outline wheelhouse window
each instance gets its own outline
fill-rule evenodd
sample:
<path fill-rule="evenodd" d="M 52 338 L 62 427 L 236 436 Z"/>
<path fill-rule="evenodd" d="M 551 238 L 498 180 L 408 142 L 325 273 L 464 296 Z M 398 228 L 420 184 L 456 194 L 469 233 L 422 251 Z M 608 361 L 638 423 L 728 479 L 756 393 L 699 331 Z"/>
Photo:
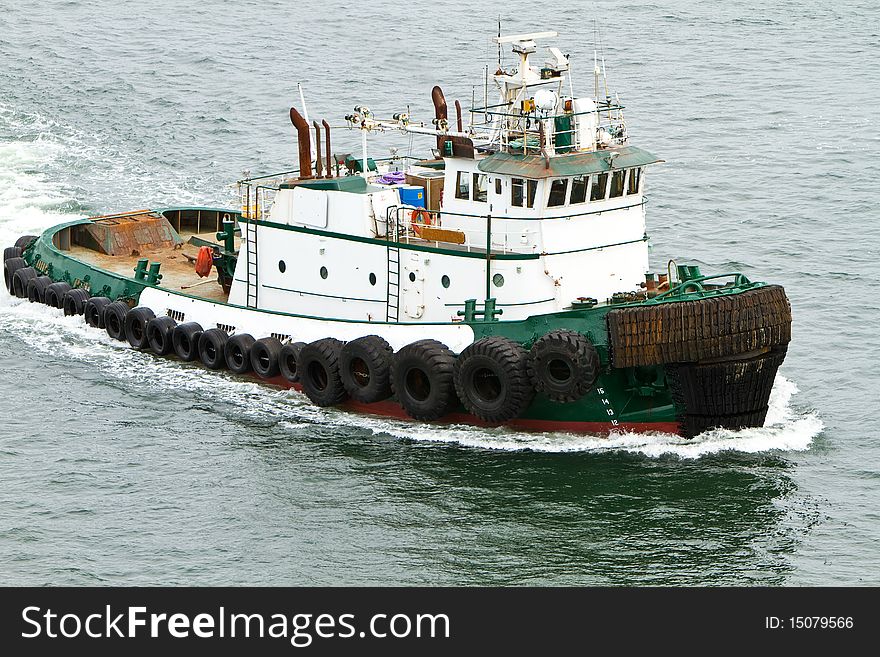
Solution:
<path fill-rule="evenodd" d="M 495 178 L 495 192 L 496 196 L 500 196 L 502 193 L 502 182 L 501 178 Z"/>
<path fill-rule="evenodd" d="M 527 180 L 527 208 L 533 208 L 536 196 L 538 182 L 534 180 Z"/>
<path fill-rule="evenodd" d="M 589 175 L 581 175 L 573 178 L 571 184 L 571 189 L 570 204 L 575 204 L 584 203 L 586 200 L 589 181 Z"/>
<path fill-rule="evenodd" d="M 469 187 L 470 173 L 468 172 L 459 171 L 457 174 L 457 180 L 455 197 L 458 199 L 470 200 L 470 191 Z"/>
<path fill-rule="evenodd" d="M 479 202 L 486 202 L 488 193 L 488 176 L 484 174 L 473 173 L 473 200 Z"/>
<path fill-rule="evenodd" d="M 524 183 L 523 179 L 517 178 L 513 178 L 511 181 L 511 205 L 515 207 L 523 207 L 524 189 Z"/>
<path fill-rule="evenodd" d="M 596 201 L 605 199 L 608 179 L 608 173 L 601 173 L 593 176 L 590 198 L 591 201 Z"/>
<path fill-rule="evenodd" d="M 609 198 L 615 198 L 623 196 L 624 190 L 624 184 L 626 172 L 625 170 L 618 170 L 613 172 L 611 181 Z"/>
<path fill-rule="evenodd" d="M 634 168 L 629 170 L 629 177 L 627 187 L 627 194 L 636 194 L 639 192 L 641 180 L 641 176 L 642 168 Z"/>
<path fill-rule="evenodd" d="M 548 201 L 548 207 L 556 207 L 565 205 L 568 186 L 568 179 L 554 179 L 551 183 Z"/>
<path fill-rule="evenodd" d="M 523 207 L 525 199 L 527 208 L 533 208 L 537 190 L 537 181 L 533 180 L 525 180 L 521 178 L 511 178 L 511 205 L 515 207 Z"/>

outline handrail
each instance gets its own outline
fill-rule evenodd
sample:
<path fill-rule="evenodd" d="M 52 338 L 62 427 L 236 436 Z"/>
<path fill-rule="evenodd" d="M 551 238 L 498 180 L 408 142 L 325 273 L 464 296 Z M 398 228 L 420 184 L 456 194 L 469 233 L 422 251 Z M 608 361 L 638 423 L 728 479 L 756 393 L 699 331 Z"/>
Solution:
<path fill-rule="evenodd" d="M 728 272 L 725 273 L 701 276 L 695 278 L 680 282 L 674 287 L 662 294 L 656 296 L 642 303 L 649 303 L 662 302 L 670 297 L 694 294 L 715 293 L 717 289 L 706 289 L 703 284 L 707 281 L 721 278 L 732 277 L 734 278 L 732 289 L 761 285 L 761 283 L 755 283 L 749 280 L 745 275 L 740 272 Z"/>

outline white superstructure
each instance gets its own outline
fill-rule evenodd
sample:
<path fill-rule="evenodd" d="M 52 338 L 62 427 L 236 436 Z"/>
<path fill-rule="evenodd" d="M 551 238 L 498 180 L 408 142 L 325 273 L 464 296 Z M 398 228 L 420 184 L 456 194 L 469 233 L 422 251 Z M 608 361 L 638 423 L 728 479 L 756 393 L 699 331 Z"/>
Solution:
<path fill-rule="evenodd" d="M 378 322 L 445 322 L 461 320 L 467 299 L 476 299 L 478 308 L 492 298 L 506 321 L 563 310 L 588 297 L 601 303 L 616 293 L 637 290 L 649 268 L 644 203 L 644 166 L 659 161 L 649 153 L 629 145 L 621 108 L 607 98 L 573 97 L 567 80 L 569 60 L 554 47 L 542 67 L 529 63 L 538 39 L 552 37 L 555 32 L 499 37 L 498 44 L 511 44 L 520 61 L 515 71 L 498 70 L 493 79 L 499 93 L 498 104 L 470 110 L 472 120 L 465 127 L 460 111 L 450 119 L 441 90 L 433 90 L 437 116 L 431 124 L 414 123 L 405 113 L 382 121 L 361 105 L 346 119 L 364 135 L 364 152 L 349 159 L 350 176 L 332 175 L 339 163 L 318 155 L 317 170 L 326 172 L 325 177 L 304 176 L 279 180 L 253 179 L 242 181 L 242 245 L 229 299 L 231 304 L 321 317 Z M 402 165 L 400 160 L 373 166 L 366 150 L 367 133 L 398 130 L 437 137 L 436 158 Z M 425 189 L 424 203 L 412 203 L 405 193 L 416 185 Z M 396 168 L 400 182 L 387 177 Z"/>

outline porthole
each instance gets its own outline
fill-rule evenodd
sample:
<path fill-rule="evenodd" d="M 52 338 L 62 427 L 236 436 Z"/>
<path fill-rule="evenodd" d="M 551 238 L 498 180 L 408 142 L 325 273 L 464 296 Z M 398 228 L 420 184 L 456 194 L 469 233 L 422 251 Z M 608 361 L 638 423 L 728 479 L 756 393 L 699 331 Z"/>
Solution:
<path fill-rule="evenodd" d="M 320 269 L 320 275 L 322 279 L 327 279 L 328 275 L 328 271 L 326 267 L 322 266 Z"/>
<path fill-rule="evenodd" d="M 498 273 L 496 273 L 493 277 L 493 284 L 497 287 L 502 287 L 504 284 L 504 278 L 502 274 Z"/>
<path fill-rule="evenodd" d="M 374 273 L 370 273 L 369 276 L 369 281 L 371 285 L 375 286 L 377 281 L 377 277 Z"/>
<path fill-rule="evenodd" d="M 278 268 L 281 273 L 284 273 L 286 270 L 286 263 L 282 260 L 281 259 L 278 263 Z"/>
<path fill-rule="evenodd" d="M 450 286 L 450 279 L 448 275 L 443 275 L 441 279 L 441 283 L 444 288 L 449 288 Z"/>
<path fill-rule="evenodd" d="M 410 272 L 409 274 L 409 278 L 410 282 L 415 282 L 416 278 L 416 274 L 414 272 Z"/>

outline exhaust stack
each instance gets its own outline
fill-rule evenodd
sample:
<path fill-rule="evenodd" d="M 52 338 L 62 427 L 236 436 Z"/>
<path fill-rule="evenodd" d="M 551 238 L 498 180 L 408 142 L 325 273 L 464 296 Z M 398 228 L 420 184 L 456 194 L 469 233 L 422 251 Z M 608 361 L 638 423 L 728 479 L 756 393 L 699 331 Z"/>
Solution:
<path fill-rule="evenodd" d="M 311 166 L 311 150 L 310 129 L 307 122 L 294 107 L 290 107 L 290 119 L 297 131 L 298 136 L 299 156 L 300 179 L 309 179 L 313 178 Z"/>
<path fill-rule="evenodd" d="M 322 120 L 322 123 L 325 129 L 326 135 L 326 178 L 333 178 L 331 159 L 331 155 L 330 126 L 326 120 Z"/>
<path fill-rule="evenodd" d="M 435 117 L 438 123 L 447 120 L 448 116 L 448 111 L 445 97 L 442 90 L 439 86 L 435 86 L 432 90 L 432 98 L 435 109 Z M 449 138 L 441 136 L 437 136 L 437 148 L 442 156 L 444 152 L 444 143 Z"/>
<path fill-rule="evenodd" d="M 318 179 L 323 177 L 321 143 L 321 127 L 316 120 L 312 122 L 315 131 L 316 141 L 316 166 L 315 175 Z M 329 167 L 329 161 L 327 165 Z"/>

